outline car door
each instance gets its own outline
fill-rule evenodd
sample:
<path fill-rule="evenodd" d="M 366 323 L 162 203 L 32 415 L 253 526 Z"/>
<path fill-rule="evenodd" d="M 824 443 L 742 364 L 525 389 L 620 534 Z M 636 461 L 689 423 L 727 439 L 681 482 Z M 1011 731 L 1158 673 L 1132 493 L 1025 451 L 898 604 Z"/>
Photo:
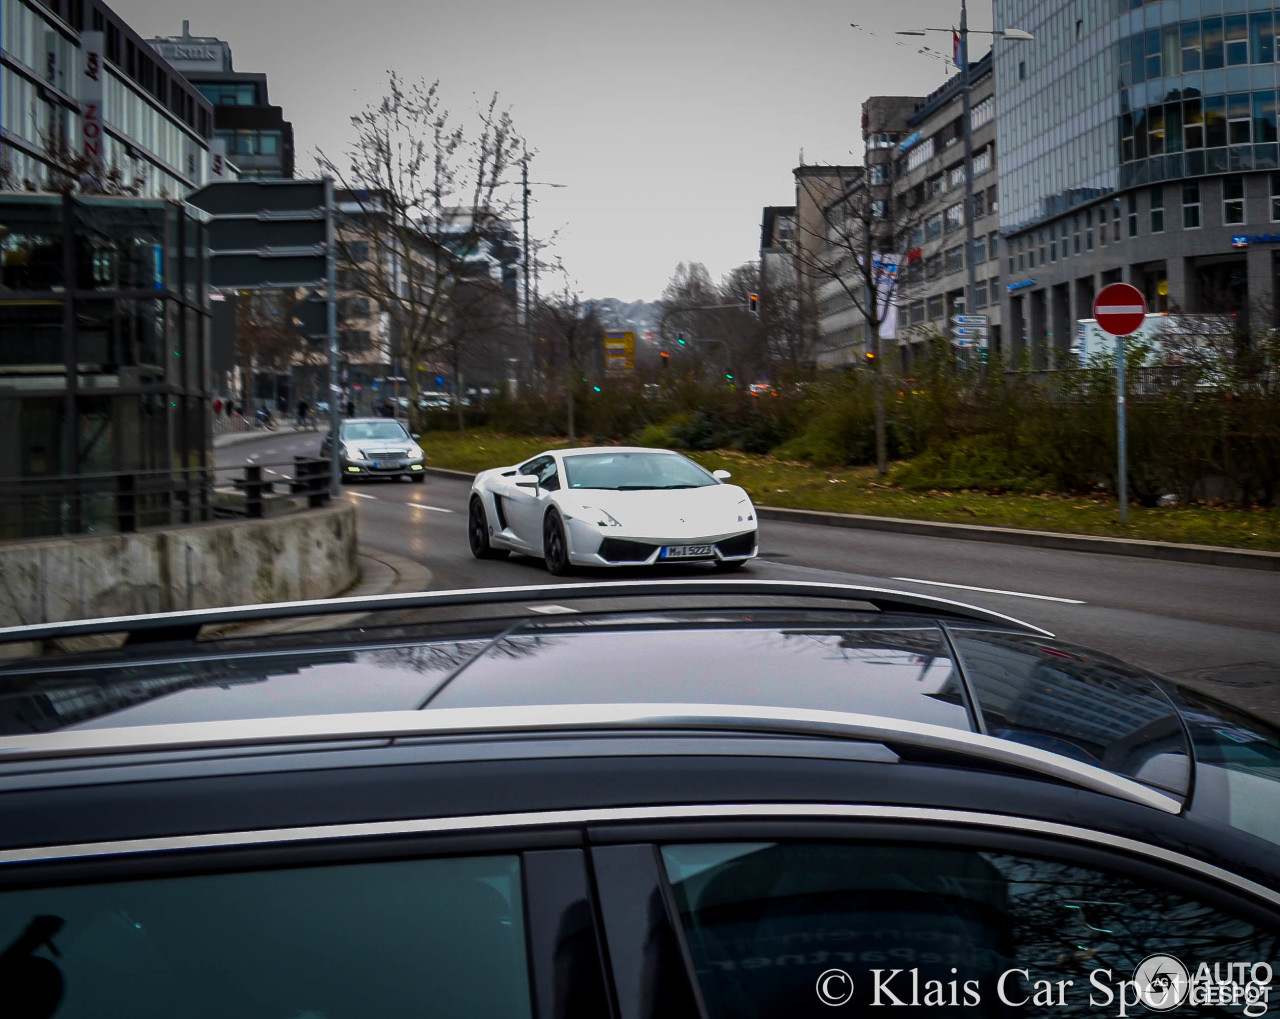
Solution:
<path fill-rule="evenodd" d="M 520 475 L 533 475 L 539 478 L 538 488 L 516 486 L 513 479 L 509 479 L 504 496 L 504 512 L 510 528 L 522 545 L 536 551 L 541 551 L 543 521 L 549 494 L 559 488 L 559 478 L 555 460 L 551 455 L 537 457 L 519 468 Z"/>
<path fill-rule="evenodd" d="M 1171 855 L 1154 846 L 1112 852 L 1110 839 L 1086 839 L 1084 843 L 1038 836 L 1035 824 L 995 831 L 983 823 L 935 826 L 912 823 L 913 810 L 904 807 L 896 824 L 883 809 L 874 823 L 709 822 L 705 817 L 645 829 L 646 841 L 634 842 L 635 830 L 596 828 L 592 860 L 621 1018 L 784 1019 L 832 1015 L 832 1007 L 849 1006 L 849 1014 L 985 1016 L 1134 1016 L 1178 1008 L 1177 1014 L 1263 1015 L 1273 1000 L 1280 896 L 1206 866 L 1197 874 L 1168 864 Z"/>

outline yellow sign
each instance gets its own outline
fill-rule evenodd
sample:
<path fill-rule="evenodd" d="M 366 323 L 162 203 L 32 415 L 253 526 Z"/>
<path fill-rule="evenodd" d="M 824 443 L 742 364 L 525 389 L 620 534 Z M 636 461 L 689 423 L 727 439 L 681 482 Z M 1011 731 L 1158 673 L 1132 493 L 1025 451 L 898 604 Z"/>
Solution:
<path fill-rule="evenodd" d="M 1169 291 L 1168 280 L 1160 280 L 1157 286 L 1157 293 L 1161 296 L 1167 296 Z"/>
<path fill-rule="evenodd" d="M 634 371 L 634 364 L 635 337 L 633 332 L 606 332 L 604 338 L 605 367 L 607 371 Z"/>

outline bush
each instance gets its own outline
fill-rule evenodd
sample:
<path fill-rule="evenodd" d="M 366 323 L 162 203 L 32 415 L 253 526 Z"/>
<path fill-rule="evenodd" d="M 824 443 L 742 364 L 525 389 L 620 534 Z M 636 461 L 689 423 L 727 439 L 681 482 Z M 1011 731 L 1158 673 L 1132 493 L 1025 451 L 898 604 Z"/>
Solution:
<path fill-rule="evenodd" d="M 1011 453 L 995 435 L 976 435 L 963 437 L 941 448 L 930 449 L 913 460 L 890 470 L 889 480 L 909 490 L 920 491 L 938 489 L 978 489 L 990 492 L 1042 492 L 1052 488 L 1052 480 L 1037 469 L 1023 462 L 1017 453 Z"/>

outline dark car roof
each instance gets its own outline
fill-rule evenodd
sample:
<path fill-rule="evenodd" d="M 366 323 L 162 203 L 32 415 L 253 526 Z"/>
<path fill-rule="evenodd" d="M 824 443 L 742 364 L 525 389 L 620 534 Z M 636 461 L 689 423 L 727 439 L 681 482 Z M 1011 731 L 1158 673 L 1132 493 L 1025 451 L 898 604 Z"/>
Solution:
<path fill-rule="evenodd" d="M 897 759 L 946 760 L 990 771 L 1029 774 L 1173 814 L 1186 808 L 1198 783 L 1218 789 L 1200 812 L 1206 819 L 1235 823 L 1222 790 L 1223 754 L 1275 740 L 1260 723 L 1101 654 L 1071 645 L 1016 620 L 941 599 L 868 589 L 758 581 L 660 581 L 387 596 L 360 600 L 361 607 L 387 609 L 389 616 L 362 617 L 357 629 L 192 641 L 200 624 L 350 609 L 351 599 L 20 628 L 0 633 L 0 639 L 80 636 L 122 629 L 132 637 L 123 647 L 8 662 L 0 671 L 0 774 L 76 767 L 125 754 L 174 753 L 174 760 L 265 747 L 459 740 L 493 748 L 507 738 L 590 739 L 591 756 L 623 753 L 628 733 L 647 739 L 688 737 L 806 741 L 801 756 L 830 754 L 831 740 L 842 742 L 841 756 L 874 761 L 877 746 Z M 533 612 L 536 602 L 565 611 L 577 600 L 607 595 L 617 601 L 606 611 Z M 652 607 L 641 595 L 672 603 L 675 591 L 686 601 L 701 593 L 721 602 L 676 610 Z M 1270 838 L 1265 819 L 1243 829 Z"/>

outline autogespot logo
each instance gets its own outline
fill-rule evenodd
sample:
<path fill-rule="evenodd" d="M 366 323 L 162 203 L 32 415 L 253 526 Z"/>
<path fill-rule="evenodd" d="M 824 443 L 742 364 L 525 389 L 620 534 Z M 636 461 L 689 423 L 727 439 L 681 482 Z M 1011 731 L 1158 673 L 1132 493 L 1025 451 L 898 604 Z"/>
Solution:
<path fill-rule="evenodd" d="M 1181 961 L 1171 955 L 1155 954 L 1144 959 L 1134 971 L 1132 982 L 1140 1004 L 1153 1011 L 1167 1011 L 1177 1007 L 1186 1000 L 1190 987 L 1190 974 Z"/>
<path fill-rule="evenodd" d="M 853 998 L 854 988 L 852 979 L 848 973 L 840 969 L 830 969 L 823 972 L 819 977 L 816 983 L 816 990 L 819 1000 L 830 1006 L 841 1006 L 846 1004 Z"/>

